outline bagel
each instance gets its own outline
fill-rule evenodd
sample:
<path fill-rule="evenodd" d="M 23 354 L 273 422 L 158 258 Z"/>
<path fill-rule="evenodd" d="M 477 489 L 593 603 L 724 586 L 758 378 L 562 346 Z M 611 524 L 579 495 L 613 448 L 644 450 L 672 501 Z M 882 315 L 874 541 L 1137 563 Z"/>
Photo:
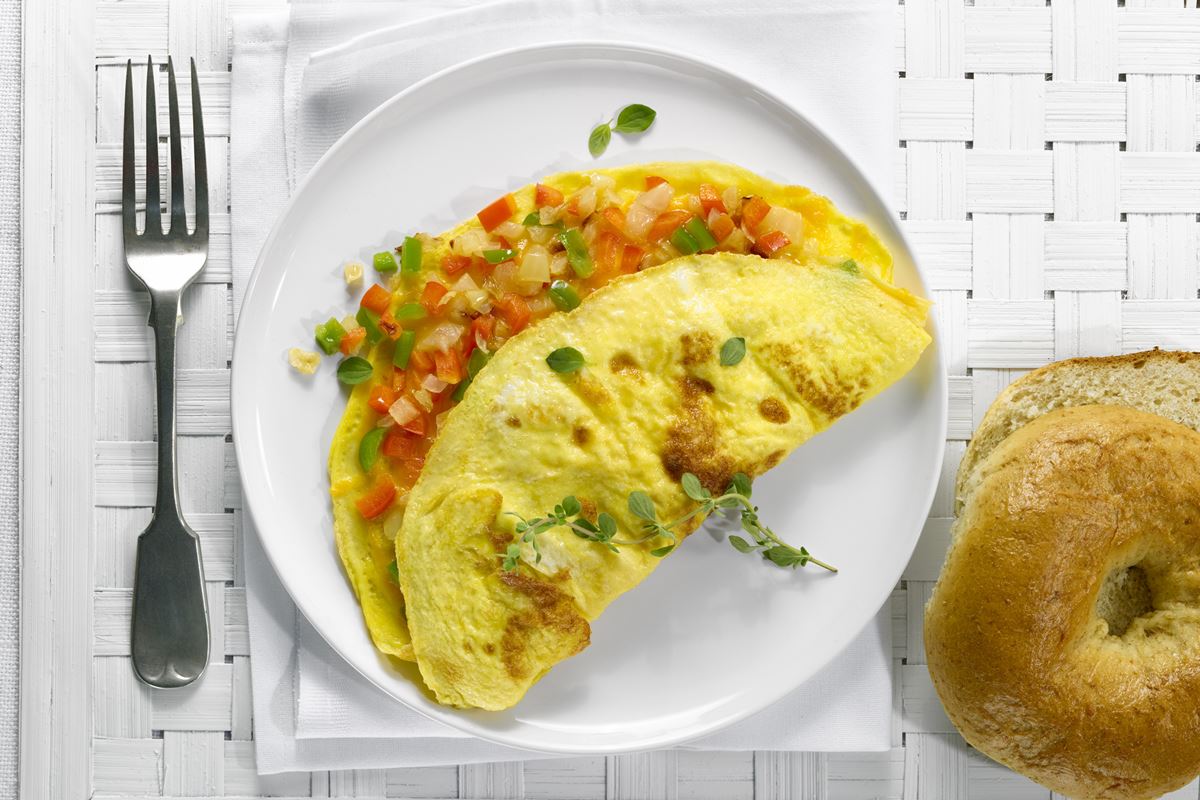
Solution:
<path fill-rule="evenodd" d="M 957 507 L 961 508 L 962 485 L 973 470 L 1005 437 L 1031 420 L 1056 408 L 1091 404 L 1128 406 L 1160 415 L 1200 431 L 1200 353 L 1156 349 L 1111 357 L 1085 357 L 1058 361 L 1033 371 L 1009 385 L 994 401 L 976 429 L 960 464 L 956 489 Z"/>
<path fill-rule="evenodd" d="M 1083 405 L 1048 412 L 1002 436 L 960 473 L 960 510 L 948 556 L 925 612 L 925 648 L 930 677 L 950 719 L 972 747 L 1067 797 L 1151 798 L 1184 785 L 1200 773 L 1200 433 L 1160 416 L 1118 405 Z"/>

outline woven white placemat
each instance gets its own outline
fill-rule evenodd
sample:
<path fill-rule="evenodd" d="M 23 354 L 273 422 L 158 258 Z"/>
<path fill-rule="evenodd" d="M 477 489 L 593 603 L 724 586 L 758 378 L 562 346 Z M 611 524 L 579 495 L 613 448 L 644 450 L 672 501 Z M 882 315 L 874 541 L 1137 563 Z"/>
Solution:
<path fill-rule="evenodd" d="M 880 754 L 674 753 L 408 770 L 359 770 L 258 778 L 252 760 L 248 654 L 239 551 L 240 502 L 229 442 L 228 375 L 231 269 L 228 214 L 214 214 L 212 256 L 202 282 L 189 291 L 180 343 L 180 468 L 188 517 L 203 534 L 214 628 L 214 664 L 203 684 L 182 694 L 154 695 L 135 682 L 127 660 L 134 538 L 149 515 L 153 470 L 150 355 L 144 327 L 145 301 L 121 266 L 118 205 L 123 64 L 129 54 L 197 56 L 205 93 L 214 208 L 227 203 L 229 51 L 226 13 L 273 4 L 270 0 L 95 0 L 95 48 L 77 53 L 95 67 L 95 444 L 92 577 L 91 782 L 97 796 L 283 796 L 613 798 L 1050 798 L 1049 793 L 976 754 L 954 733 L 936 701 L 923 663 L 920 613 L 941 563 L 949 527 L 951 478 L 974 424 L 1000 389 L 1023 370 L 1070 355 L 1136 350 L 1157 344 L 1200 349 L 1200 219 L 1200 12 L 1195 3 L 1088 0 L 908 0 L 896 6 L 895 66 L 900 94 L 895 199 L 929 274 L 951 372 L 951 427 L 943 485 L 918 551 L 893 597 L 894 653 L 901 679 L 893 713 L 893 750 Z M 1200 800 L 1194 783 L 1177 796 Z"/>
<path fill-rule="evenodd" d="M 0 798 L 16 796 L 17 748 L 19 587 L 18 496 L 19 489 L 18 408 L 21 249 L 20 234 L 21 106 L 21 8 L 19 0 L 0 1 Z"/>

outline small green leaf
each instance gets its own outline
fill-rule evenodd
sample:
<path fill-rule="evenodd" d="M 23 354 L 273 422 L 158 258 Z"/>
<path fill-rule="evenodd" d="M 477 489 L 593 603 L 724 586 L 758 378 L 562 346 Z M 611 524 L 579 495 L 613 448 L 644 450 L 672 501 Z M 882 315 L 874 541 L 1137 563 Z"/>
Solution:
<path fill-rule="evenodd" d="M 461 402 L 464 397 L 467 390 L 472 381 L 472 380 L 469 376 L 456 385 L 454 392 L 451 395 L 451 399 L 455 402 Z"/>
<path fill-rule="evenodd" d="M 615 130 L 620 133 L 636 133 L 645 131 L 652 125 L 656 117 L 656 112 L 651 108 L 642 104 L 632 104 L 623 108 L 618 115 Z"/>
<path fill-rule="evenodd" d="M 746 540 L 739 536 L 733 535 L 728 536 L 731 545 L 737 550 L 742 553 L 749 553 L 753 548 Z"/>
<path fill-rule="evenodd" d="M 589 520 L 581 517 L 581 518 L 574 520 L 573 524 L 582 528 L 590 533 L 595 534 L 600 533 L 600 529 L 593 523 Z"/>
<path fill-rule="evenodd" d="M 537 211 L 533 211 L 526 215 L 521 224 L 527 227 L 540 225 L 540 216 Z"/>
<path fill-rule="evenodd" d="M 384 428 L 374 428 L 362 437 L 359 449 L 359 461 L 364 471 L 369 471 L 377 461 L 381 444 L 386 432 Z"/>
<path fill-rule="evenodd" d="M 594 128 L 589 135 L 588 144 L 588 149 L 592 156 L 597 157 L 601 155 L 606 151 L 611 139 L 612 130 L 607 123 L 602 123 Z"/>
<path fill-rule="evenodd" d="M 396 560 L 392 560 L 388 565 L 388 570 L 391 580 L 399 585 L 398 565 Z"/>
<path fill-rule="evenodd" d="M 373 370 L 371 363 L 364 358 L 357 356 L 352 356 L 340 361 L 337 370 L 337 377 L 341 383 L 349 385 L 357 385 L 367 380 L 371 377 Z"/>
<path fill-rule="evenodd" d="M 777 545 L 763 551 L 763 557 L 780 567 L 792 567 L 803 566 L 807 564 L 809 559 L 807 552 L 795 550 L 787 546 Z"/>
<path fill-rule="evenodd" d="M 741 362 L 746 354 L 746 346 L 744 337 L 732 337 L 724 342 L 721 348 L 720 355 L 720 364 L 723 366 L 733 366 Z"/>
<path fill-rule="evenodd" d="M 617 533 L 617 524 L 615 518 L 606 512 L 601 512 L 598 517 L 597 522 L 601 533 L 608 538 L 612 538 Z"/>
<path fill-rule="evenodd" d="M 851 259 L 848 259 L 839 265 L 841 269 L 852 274 L 857 274 L 859 271 L 859 266 L 855 260 Z"/>
<path fill-rule="evenodd" d="M 566 516 L 575 516 L 582 512 L 582 506 L 579 500 L 574 496 L 569 496 L 564 498 L 561 505 Z"/>
<path fill-rule="evenodd" d="M 655 506 L 652 499 L 643 491 L 635 491 L 630 493 L 628 500 L 628 508 L 631 514 L 635 516 L 650 522 L 655 522 L 657 518 Z"/>
<path fill-rule="evenodd" d="M 739 472 L 732 475 L 730 486 L 727 493 L 735 493 L 747 498 L 751 497 L 752 486 L 750 478 L 744 473 Z"/>
<path fill-rule="evenodd" d="M 701 502 L 708 498 L 709 494 L 704 488 L 697 476 L 690 472 L 682 475 L 681 483 L 684 490 L 688 497 L 696 501 Z"/>
<path fill-rule="evenodd" d="M 649 554 L 657 558 L 661 558 L 667 555 L 676 547 L 672 544 L 651 550 Z"/>
<path fill-rule="evenodd" d="M 546 362 L 553 371 L 560 373 L 569 373 L 577 371 L 583 367 L 585 363 L 583 355 L 580 351 L 572 347 L 563 347 L 555 350 L 547 356 Z"/>
<path fill-rule="evenodd" d="M 521 550 L 520 545 L 516 543 L 508 544 L 504 557 L 503 570 L 510 571 L 515 569 L 520 559 Z"/>

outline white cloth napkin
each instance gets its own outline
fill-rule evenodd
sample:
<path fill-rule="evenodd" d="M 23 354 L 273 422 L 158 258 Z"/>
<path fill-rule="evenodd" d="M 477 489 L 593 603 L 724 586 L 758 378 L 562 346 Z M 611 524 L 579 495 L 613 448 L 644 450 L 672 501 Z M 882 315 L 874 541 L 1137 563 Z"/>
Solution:
<path fill-rule="evenodd" d="M 630 41 L 701 54 L 773 90 L 806 111 L 849 148 L 880 185 L 890 185 L 895 109 L 893 65 L 894 5 L 886 0 L 751 0 L 736 5 L 720 0 L 505 0 L 478 6 L 473 0 L 337 3 L 295 0 L 287 12 L 240 17 L 235 21 L 231 145 L 235 308 L 240 303 L 248 275 L 263 239 L 296 183 L 341 134 L 382 101 L 420 79 L 469 58 L 526 44 L 563 40 Z M 258 545 L 249 519 L 244 519 L 246 582 L 251 639 L 256 751 L 258 772 L 435 765 L 545 757 L 484 742 L 432 721 L 387 698 L 345 664 L 295 610 Z M 690 749 L 876 751 L 891 747 L 892 676 L 889 614 L 887 608 L 832 664 L 781 703 L 739 724 L 686 746 Z"/>

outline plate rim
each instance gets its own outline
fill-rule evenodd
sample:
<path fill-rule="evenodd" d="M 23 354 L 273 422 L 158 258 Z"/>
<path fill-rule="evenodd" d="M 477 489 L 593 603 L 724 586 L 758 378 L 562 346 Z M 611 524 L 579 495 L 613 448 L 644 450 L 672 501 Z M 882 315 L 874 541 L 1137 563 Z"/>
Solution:
<path fill-rule="evenodd" d="M 630 745 L 617 747 L 567 743 L 551 747 L 530 744 L 521 739 L 478 725 L 457 708 L 427 709 L 411 704 L 374 679 L 348 657 L 304 611 L 308 604 L 301 593 L 295 592 L 260 533 L 242 465 L 249 462 L 248 442 L 258 437 L 239 436 L 238 396 L 245 381 L 238 380 L 238 353 L 243 350 L 243 316 L 239 313 L 235 324 L 230 372 L 231 428 L 243 509 L 254 524 L 260 547 L 292 603 L 338 657 L 388 697 L 420 715 L 489 742 L 538 754 L 565 755 L 621 754 L 676 746 L 723 730 L 783 700 L 835 660 L 858 637 L 890 597 L 920 539 L 922 525 L 918 524 L 907 549 L 909 556 L 886 573 L 894 573 L 873 612 L 863 625 L 854 630 L 800 681 L 715 722 L 693 724 L 682 735 L 672 731 L 635 738 Z M 794 104 L 723 65 L 701 60 L 677 50 L 630 41 L 574 39 L 523 45 L 487 53 L 447 67 L 416 82 L 388 98 L 356 122 L 327 149 L 295 187 L 259 249 L 242 298 L 243 308 L 255 292 L 266 258 L 281 234 L 282 223 L 293 211 L 311 182 L 363 128 L 385 113 L 431 85 L 462 72 L 474 71 L 489 63 L 526 59 L 536 53 L 559 55 L 573 52 L 580 56 L 616 60 L 620 54 L 639 56 L 640 62 L 669 66 L 671 61 L 680 62 L 733 85 L 746 87 L 809 128 L 810 132 L 845 161 L 874 201 L 894 215 L 893 203 L 854 157 L 819 124 Z M 938 429 L 940 443 L 947 439 L 949 406 L 948 373 L 937 317 L 930 313 L 926 324 L 935 356 L 932 390 L 940 393 Z M 890 232 L 909 258 L 926 300 L 931 290 L 908 235 L 893 217 Z M 933 505 L 945 456 L 945 446 L 936 449 L 922 507 L 928 511 Z M 514 730 L 529 726 L 518 722 Z"/>

